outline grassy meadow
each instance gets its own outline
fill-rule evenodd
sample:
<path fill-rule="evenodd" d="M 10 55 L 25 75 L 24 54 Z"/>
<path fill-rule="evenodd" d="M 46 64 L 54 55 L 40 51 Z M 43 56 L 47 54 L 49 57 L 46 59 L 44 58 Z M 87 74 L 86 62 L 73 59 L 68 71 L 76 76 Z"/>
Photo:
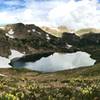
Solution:
<path fill-rule="evenodd" d="M 1 69 L 0 72 L 0 100 L 100 100 L 100 63 L 98 63 L 93 66 L 89 67 L 81 68 L 70 70 L 62 71 L 51 73 L 42 73 L 28 70 L 24 69 L 13 69 L 15 68 L 9 69 Z"/>

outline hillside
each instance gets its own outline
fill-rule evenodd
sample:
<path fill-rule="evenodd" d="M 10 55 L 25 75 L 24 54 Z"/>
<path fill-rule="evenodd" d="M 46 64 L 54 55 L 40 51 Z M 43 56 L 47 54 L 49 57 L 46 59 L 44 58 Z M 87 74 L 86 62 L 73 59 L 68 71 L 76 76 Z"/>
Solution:
<path fill-rule="evenodd" d="M 29 24 L 24 25 L 23 23 L 16 23 L 18 24 L 14 24 L 6 25 L 3 31 L 2 28 L 0 34 L 2 39 L 3 37 L 5 39 L 2 41 L 1 39 L 1 43 L 2 42 L 4 41 L 5 45 L 6 46 L 1 47 L 3 46 L 0 47 L 3 48 L 8 48 L 8 50 L 7 52 L 9 51 L 9 50 L 9 49 L 13 49 L 17 50 L 21 52 L 25 52 L 27 54 L 32 54 L 38 52 L 42 52 L 47 50 L 47 52 L 49 48 L 50 51 L 63 51 L 65 49 L 65 51 L 68 51 L 68 48 L 65 48 L 66 44 L 64 42 L 62 39 L 62 38 L 54 36 L 44 31 L 40 28 L 37 26 L 33 24 L 27 25 Z M 72 48 L 72 51 L 74 51 L 74 48 Z M 9 55 L 11 53 L 9 52 L 9 54 L 7 53 L 6 55 L 8 54 Z M 2 44 L 4 43 L 0 44 L 2 45 Z"/>
<path fill-rule="evenodd" d="M 64 26 L 54 27 L 50 27 L 44 26 L 40 28 L 47 32 L 57 37 L 61 37 L 63 32 L 71 32 L 71 30 L 70 30 Z"/>
<path fill-rule="evenodd" d="M 99 63 L 95 65 L 95 66 L 83 68 L 79 68 L 77 69 L 64 71 L 52 73 L 46 73 L 34 72 L 29 70 L 21 69 L 0 69 L 0 99 L 3 100 L 9 100 L 8 98 L 10 98 L 10 100 L 23 100 L 29 99 L 32 100 L 32 99 L 37 100 L 58 100 L 56 99 L 63 100 L 61 99 L 65 100 L 67 99 L 69 100 L 74 98 L 74 100 L 99 100 L 100 98 L 100 65 Z"/>
<path fill-rule="evenodd" d="M 79 36 L 80 36 L 90 33 L 95 33 L 93 34 L 97 33 L 100 33 L 100 29 L 92 28 L 86 28 L 75 30 L 77 31 L 71 30 L 69 29 L 64 26 L 54 27 L 56 28 L 51 27 L 47 27 L 45 26 L 40 28 L 47 32 L 55 36 L 60 37 L 61 37 L 63 32 L 74 33 Z"/>
<path fill-rule="evenodd" d="M 17 23 L 15 24 L 11 24 L 7 25 L 2 29 L 0 29 L 0 58 L 4 57 L 6 59 L 10 58 L 9 62 L 12 67 L 13 68 L 4 68 L 6 69 L 1 68 L 0 71 L 0 100 L 99 100 L 100 98 L 100 34 L 91 32 L 89 32 L 85 34 L 80 36 L 76 35 L 76 33 L 64 32 L 60 33 L 63 35 L 60 37 L 58 37 L 46 32 L 39 27 L 33 24 L 29 24 Z M 90 54 L 92 58 L 96 60 L 96 63 L 92 66 L 88 67 L 84 66 L 81 68 L 76 68 L 68 70 L 59 71 L 50 73 L 46 73 L 24 69 L 24 68 L 18 69 L 13 67 L 14 60 L 15 61 L 29 62 L 33 61 L 33 62 L 37 61 L 43 57 L 47 57 L 57 52 L 60 53 L 73 53 L 77 52 L 78 51 L 86 52 Z M 11 55 L 12 51 L 14 51 L 13 54 L 15 54 L 13 59 Z M 45 67 L 50 67 L 50 65 L 49 65 Z M 25 56 L 19 56 L 21 55 L 19 54 L 23 55 Z M 85 60 L 80 60 L 83 61 Z"/>
<path fill-rule="evenodd" d="M 75 33 L 80 36 L 85 35 L 83 34 L 87 34 L 91 32 L 95 34 L 96 33 L 100 33 L 100 29 L 90 28 L 84 28 L 86 29 L 81 29 L 76 31 Z"/>

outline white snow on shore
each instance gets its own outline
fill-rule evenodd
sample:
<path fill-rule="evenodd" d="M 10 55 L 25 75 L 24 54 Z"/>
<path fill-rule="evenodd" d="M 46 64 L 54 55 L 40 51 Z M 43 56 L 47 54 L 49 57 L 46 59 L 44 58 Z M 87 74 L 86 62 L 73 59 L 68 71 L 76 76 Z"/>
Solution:
<path fill-rule="evenodd" d="M 11 68 L 10 64 L 9 66 L 10 60 L 8 58 L 2 57 L 0 55 L 0 68 Z"/>
<path fill-rule="evenodd" d="M 15 50 L 11 50 L 11 54 L 8 58 L 4 57 L 1 57 L 0 55 L 0 68 L 10 68 L 13 67 L 9 65 L 11 59 L 18 57 L 21 57 L 25 55 Z"/>
<path fill-rule="evenodd" d="M 21 57 L 25 55 L 24 54 L 19 52 L 15 50 L 11 50 L 11 55 L 9 57 L 10 60 L 17 57 Z"/>

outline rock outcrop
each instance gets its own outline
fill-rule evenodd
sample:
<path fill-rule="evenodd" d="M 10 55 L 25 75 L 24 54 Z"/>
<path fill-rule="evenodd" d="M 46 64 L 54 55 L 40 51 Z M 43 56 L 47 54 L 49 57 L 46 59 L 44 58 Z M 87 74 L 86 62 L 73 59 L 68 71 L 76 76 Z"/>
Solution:
<path fill-rule="evenodd" d="M 33 24 L 26 24 L 26 25 L 22 23 L 18 23 L 16 24 L 12 24 L 6 25 L 4 30 L 0 29 L 0 56 L 8 57 L 10 54 L 11 49 L 14 49 L 18 51 L 23 52 L 27 55 L 36 54 L 34 53 L 49 52 L 73 52 L 82 50 L 83 51 L 91 51 L 90 48 L 91 47 L 93 46 L 93 48 L 95 47 L 100 48 L 100 34 L 96 34 L 90 33 L 83 35 L 80 37 L 78 36 L 74 33 L 70 33 L 66 32 L 62 33 L 62 37 L 57 37 L 46 32 L 37 26 L 36 26 Z M 100 50 L 99 48 L 98 53 Z"/>

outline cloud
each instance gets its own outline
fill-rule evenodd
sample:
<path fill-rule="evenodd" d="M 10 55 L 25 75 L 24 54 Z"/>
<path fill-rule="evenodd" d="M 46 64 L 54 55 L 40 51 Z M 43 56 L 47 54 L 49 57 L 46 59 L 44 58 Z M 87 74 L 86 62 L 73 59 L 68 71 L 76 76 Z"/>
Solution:
<path fill-rule="evenodd" d="M 66 0 L 59 1 L 57 0 L 53 1 L 53 0 L 48 1 L 44 0 L 45 1 L 38 0 L 34 1 L 36 0 L 31 1 L 33 0 L 29 0 L 25 2 L 24 3 L 22 6 L 26 6 L 24 8 L 16 9 L 15 10 L 15 6 L 13 8 L 13 4 L 14 5 L 18 5 L 18 8 L 19 8 L 19 4 L 20 5 L 18 1 L 15 0 L 15 2 L 11 1 L 6 2 L 2 2 L 9 5 L 8 7 L 9 8 L 5 10 L 5 9 L 2 11 L 0 13 L 2 16 L 0 16 L 1 21 L 0 22 L 1 25 L 2 23 L 5 24 L 11 23 L 14 22 L 12 23 L 18 22 L 29 23 L 33 23 L 39 25 L 50 25 L 49 21 L 48 16 L 49 11 L 55 7 L 56 6 L 64 2 L 64 1 L 68 1 Z M 6 14 L 3 14 L 4 13 Z M 5 17 L 2 17 L 3 16 Z"/>
<path fill-rule="evenodd" d="M 100 10 L 96 8 L 99 7 L 98 2 L 95 0 L 83 0 L 76 2 L 73 0 L 72 0 L 70 1 L 69 2 L 64 4 L 65 5 L 60 5 L 54 8 L 50 11 L 49 16 L 48 16 L 51 21 L 52 22 L 53 22 L 55 26 L 64 25 L 69 28 L 75 30 L 82 28 L 100 28 Z"/>
<path fill-rule="evenodd" d="M 16 22 L 16 20 L 14 15 L 10 13 L 10 14 L 7 12 L 0 12 L 0 23 L 3 24 L 7 24 Z"/>
<path fill-rule="evenodd" d="M 47 25 L 52 26 L 56 26 L 63 25 L 71 29 L 76 30 L 82 28 L 100 28 L 100 9 L 99 11 L 100 7 L 98 1 L 94 0 L 75 0 L 48 0 L 29 0 L 27 1 L 23 0 L 23 2 L 21 2 L 18 0 L 14 2 L 11 0 L 12 1 L 7 0 L 9 1 L 4 3 L 8 4 L 11 8 L 7 10 L 0 11 L 0 24 L 13 23 L 18 22 L 29 23 L 33 23 L 37 25 L 42 25 L 46 26 Z M 13 4 L 17 6 L 14 8 Z M 20 9 L 20 4 L 23 7 L 21 8 Z"/>

